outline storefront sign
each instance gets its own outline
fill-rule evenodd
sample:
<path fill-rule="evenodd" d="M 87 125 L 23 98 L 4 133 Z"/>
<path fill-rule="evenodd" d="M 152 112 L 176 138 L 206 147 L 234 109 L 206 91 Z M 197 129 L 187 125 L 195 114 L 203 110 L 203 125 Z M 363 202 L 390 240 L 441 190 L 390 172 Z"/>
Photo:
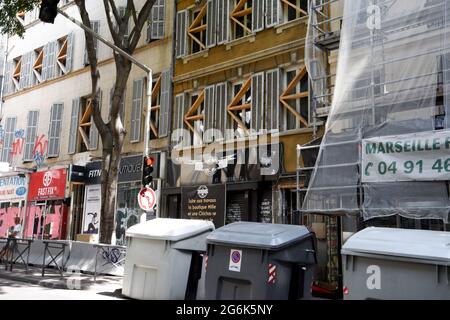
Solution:
<path fill-rule="evenodd" d="M 18 201 L 25 200 L 27 190 L 26 185 L 26 178 L 18 176 L 12 176 L 10 177 L 6 177 L 0 178 L 0 202 L 13 202 Z"/>
<path fill-rule="evenodd" d="M 98 234 L 100 220 L 101 202 L 101 185 L 87 185 L 85 191 L 84 213 L 83 226 L 83 234 Z"/>
<path fill-rule="evenodd" d="M 119 168 L 118 178 L 118 182 L 121 183 L 129 182 L 140 181 L 142 177 L 142 154 L 137 156 L 123 157 Z M 86 184 L 101 184 L 101 164 L 100 160 L 95 162 L 89 163 L 86 165 L 85 180 Z"/>
<path fill-rule="evenodd" d="M 210 185 L 208 186 L 204 185 L 196 187 L 190 187 L 182 188 L 182 210 L 183 218 L 188 219 L 198 219 L 212 221 L 215 225 L 216 228 L 223 226 L 225 221 L 225 202 L 226 194 L 225 185 Z"/>
<path fill-rule="evenodd" d="M 440 131 L 438 132 L 428 132 L 404 135 L 379 137 L 372 138 L 363 140 L 362 145 L 362 182 L 414 181 L 415 180 L 423 181 L 450 180 L 450 131 Z"/>
<path fill-rule="evenodd" d="M 67 169 L 57 169 L 55 170 L 45 171 L 33 173 L 30 176 L 30 182 L 29 193 L 28 200 L 33 201 L 55 199 L 65 199 L 65 192 L 67 176 Z"/>

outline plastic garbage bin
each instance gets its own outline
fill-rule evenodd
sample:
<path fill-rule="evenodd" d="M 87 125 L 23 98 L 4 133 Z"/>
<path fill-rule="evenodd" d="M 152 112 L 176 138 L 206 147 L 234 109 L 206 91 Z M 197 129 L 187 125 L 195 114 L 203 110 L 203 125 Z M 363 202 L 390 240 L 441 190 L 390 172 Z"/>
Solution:
<path fill-rule="evenodd" d="M 197 298 L 197 289 L 201 281 L 203 254 L 206 250 L 206 236 L 215 228 L 212 222 L 197 220 L 169 219 L 158 218 L 133 226 L 127 230 L 127 253 L 125 264 L 122 294 L 126 296 L 137 299 L 167 299 L 182 299 L 191 300 Z"/>
<path fill-rule="evenodd" d="M 236 222 L 217 229 L 207 237 L 207 246 L 206 299 L 231 300 L 268 300 L 307 299 L 311 297 L 311 287 L 316 257 L 314 235 L 304 226 L 242 222 Z"/>
<path fill-rule="evenodd" d="M 450 232 L 443 232 L 424 230 L 415 230 L 371 227 L 358 232 L 348 239 L 341 249 L 343 265 L 344 300 L 374 299 L 450 299 Z"/>

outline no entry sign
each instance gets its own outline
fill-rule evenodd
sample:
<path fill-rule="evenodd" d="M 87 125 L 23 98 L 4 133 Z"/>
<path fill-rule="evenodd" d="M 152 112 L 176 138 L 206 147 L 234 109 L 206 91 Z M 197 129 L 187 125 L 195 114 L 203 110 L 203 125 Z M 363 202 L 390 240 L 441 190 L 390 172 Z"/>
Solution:
<path fill-rule="evenodd" d="M 138 202 L 141 209 L 145 211 L 149 211 L 153 209 L 156 204 L 156 195 L 154 190 L 150 188 L 142 188 L 138 195 Z"/>

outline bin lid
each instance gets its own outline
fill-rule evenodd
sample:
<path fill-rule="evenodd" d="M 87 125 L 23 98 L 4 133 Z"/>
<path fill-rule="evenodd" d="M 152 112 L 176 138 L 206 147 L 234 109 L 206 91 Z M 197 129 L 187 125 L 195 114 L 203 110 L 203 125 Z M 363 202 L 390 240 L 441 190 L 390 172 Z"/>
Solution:
<path fill-rule="evenodd" d="M 369 227 L 351 236 L 345 243 L 342 248 L 342 254 L 365 253 L 403 257 L 418 259 L 444 261 L 450 261 L 450 232 L 444 232 L 425 230 L 402 229 Z"/>
<path fill-rule="evenodd" d="M 207 243 L 216 244 L 221 244 L 234 245 L 244 247 L 268 249 L 277 249 L 302 239 L 310 235 L 309 230 L 304 226 L 287 225 L 250 222 L 236 222 L 220 228 L 208 235 L 207 239 Z"/>
<path fill-rule="evenodd" d="M 209 230 L 214 230 L 214 225 L 211 221 L 196 220 L 178 219 L 156 218 L 130 227 L 126 232 L 127 237 L 131 237 L 151 239 L 177 241 L 195 236 Z"/>

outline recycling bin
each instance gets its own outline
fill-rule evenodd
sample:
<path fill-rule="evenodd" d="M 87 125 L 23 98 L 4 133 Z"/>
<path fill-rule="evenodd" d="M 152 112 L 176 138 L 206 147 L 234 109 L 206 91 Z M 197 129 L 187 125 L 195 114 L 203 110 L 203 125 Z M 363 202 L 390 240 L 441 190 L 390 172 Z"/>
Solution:
<path fill-rule="evenodd" d="M 343 295 L 346 300 L 394 299 L 399 300 L 432 299 L 450 299 L 450 232 L 369 227 L 359 232 L 350 237 L 343 246 L 341 250 L 343 265 Z"/>
<path fill-rule="evenodd" d="M 247 222 L 236 222 L 220 228 L 211 233 L 207 239 L 206 298 L 216 300 L 286 300 L 307 299 L 311 298 L 311 287 L 313 279 L 314 268 L 317 263 L 316 256 L 314 235 L 305 227 L 301 226 Z"/>
<path fill-rule="evenodd" d="M 155 300 L 193 300 L 197 298 L 203 298 L 204 292 L 204 281 L 202 277 L 203 255 L 206 250 L 206 236 L 215 229 L 212 222 L 198 220 L 168 219 L 157 218 L 131 227 L 126 232 L 127 240 L 127 253 L 125 263 L 122 294 L 128 297 L 136 299 Z"/>

